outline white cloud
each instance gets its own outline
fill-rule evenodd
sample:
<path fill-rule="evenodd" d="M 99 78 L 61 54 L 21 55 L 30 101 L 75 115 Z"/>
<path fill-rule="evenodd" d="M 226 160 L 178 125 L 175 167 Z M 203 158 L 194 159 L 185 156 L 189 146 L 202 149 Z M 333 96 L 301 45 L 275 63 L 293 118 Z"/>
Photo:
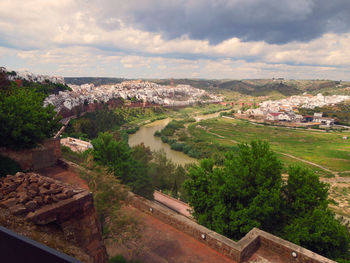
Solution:
<path fill-rule="evenodd" d="M 106 17 L 101 25 L 101 18 L 92 16 L 105 7 L 96 5 L 97 10 L 93 12 L 89 10 L 91 6 L 89 2 L 68 0 L 55 1 L 37 0 L 31 1 L 7 0 L 0 0 L 0 64 L 6 65 L 12 58 L 11 65 L 22 67 L 21 62 L 38 70 L 44 69 L 47 64 L 49 71 L 57 70 L 60 74 L 71 76 L 75 74 L 84 75 L 95 75 L 99 73 L 111 76 L 120 76 L 125 73 L 128 77 L 165 77 L 172 76 L 177 77 L 228 78 L 242 78 L 271 77 L 280 74 L 286 77 L 329 78 L 349 79 L 350 63 L 350 33 L 337 34 L 328 33 L 318 38 L 308 42 L 291 42 L 283 45 L 269 44 L 263 41 L 257 41 L 245 42 L 235 37 L 215 45 L 206 40 L 194 40 L 185 35 L 176 39 L 168 40 L 160 33 L 154 33 L 140 30 L 125 22 L 122 17 Z M 296 4 L 290 8 L 300 8 Z"/>

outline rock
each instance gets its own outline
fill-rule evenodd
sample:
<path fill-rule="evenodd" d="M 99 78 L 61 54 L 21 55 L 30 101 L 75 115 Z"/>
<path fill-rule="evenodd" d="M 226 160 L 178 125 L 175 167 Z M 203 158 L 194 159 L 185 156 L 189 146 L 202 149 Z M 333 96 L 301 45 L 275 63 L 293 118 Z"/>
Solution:
<path fill-rule="evenodd" d="M 36 183 L 31 183 L 28 188 L 28 189 L 35 190 L 37 193 L 39 189 L 39 185 Z"/>
<path fill-rule="evenodd" d="M 8 194 L 8 198 L 15 198 L 17 195 L 17 193 L 13 191 L 14 192 L 12 192 Z"/>
<path fill-rule="evenodd" d="M 43 199 L 44 204 L 49 204 L 53 203 L 53 198 L 49 195 L 45 195 Z"/>
<path fill-rule="evenodd" d="M 40 206 L 44 204 L 43 200 L 41 196 L 37 196 L 33 199 L 36 203 L 37 201 L 38 206 Z"/>
<path fill-rule="evenodd" d="M 33 177 L 30 177 L 29 181 L 31 184 L 39 182 L 38 181 L 38 179 L 37 178 L 32 176 Z"/>
<path fill-rule="evenodd" d="M 64 195 L 65 193 L 66 197 L 67 198 L 68 198 L 74 195 L 74 192 L 70 189 L 64 189 L 63 192 Z"/>
<path fill-rule="evenodd" d="M 30 198 L 27 194 L 26 192 L 21 192 L 17 194 L 18 200 L 18 202 L 23 204 L 29 201 L 30 199 Z"/>
<path fill-rule="evenodd" d="M 8 208 L 7 209 L 16 205 L 17 203 L 17 199 L 15 198 L 11 198 L 7 200 L 0 203 L 0 207 L 4 208 Z"/>
<path fill-rule="evenodd" d="M 24 191 L 26 190 L 28 185 L 28 181 L 26 180 L 25 180 L 17 187 L 17 191 L 19 192 Z"/>
<path fill-rule="evenodd" d="M 16 188 L 16 185 L 7 183 L 3 189 L 3 194 L 7 195 L 8 194 L 16 190 L 17 186 Z"/>
<path fill-rule="evenodd" d="M 27 212 L 27 208 L 22 205 L 23 204 L 20 204 L 16 205 L 12 207 L 9 209 L 12 214 L 15 215 L 19 215 L 23 214 Z"/>
<path fill-rule="evenodd" d="M 50 187 L 50 183 L 46 182 L 42 184 L 42 187 L 46 189 L 49 189 Z"/>
<path fill-rule="evenodd" d="M 30 201 L 26 203 L 25 206 L 26 207 L 28 211 L 34 211 L 36 207 L 37 209 L 38 205 L 36 201 Z"/>
<path fill-rule="evenodd" d="M 25 175 L 26 174 L 22 172 L 18 172 L 14 175 L 17 177 L 23 178 Z"/>
<path fill-rule="evenodd" d="M 54 195 L 51 195 L 52 198 L 54 202 L 56 202 L 60 201 L 60 199 Z"/>
<path fill-rule="evenodd" d="M 59 193 L 61 194 L 57 194 L 56 197 L 61 200 L 67 199 L 69 197 L 64 193 Z"/>

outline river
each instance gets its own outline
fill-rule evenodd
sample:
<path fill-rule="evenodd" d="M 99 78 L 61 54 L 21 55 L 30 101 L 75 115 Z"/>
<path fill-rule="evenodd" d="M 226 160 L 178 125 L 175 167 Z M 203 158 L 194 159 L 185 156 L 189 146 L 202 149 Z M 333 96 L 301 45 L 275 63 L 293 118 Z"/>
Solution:
<path fill-rule="evenodd" d="M 183 165 L 185 164 L 197 162 L 197 159 L 192 158 L 182 152 L 172 150 L 169 144 L 163 143 L 159 137 L 154 136 L 155 131 L 160 131 L 172 120 L 169 118 L 166 119 L 157 121 L 141 126 L 139 130 L 134 134 L 129 135 L 129 139 L 128 142 L 131 147 L 142 143 L 146 146 L 150 147 L 150 149 L 154 151 L 162 149 L 165 151 L 167 158 L 171 159 L 174 163 Z M 219 113 L 213 113 L 215 114 L 201 115 L 195 116 L 196 121 L 217 117 L 219 116 Z"/>

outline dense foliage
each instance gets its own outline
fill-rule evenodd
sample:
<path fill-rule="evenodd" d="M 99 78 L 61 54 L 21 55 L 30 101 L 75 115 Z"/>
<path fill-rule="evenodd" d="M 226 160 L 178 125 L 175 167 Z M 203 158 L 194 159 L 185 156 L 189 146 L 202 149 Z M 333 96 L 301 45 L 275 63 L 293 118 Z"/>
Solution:
<path fill-rule="evenodd" d="M 107 172 L 105 168 L 97 166 L 95 163 L 88 159 L 86 163 L 88 170 L 83 171 L 82 176 L 83 178 L 88 184 L 90 191 L 92 191 L 94 198 L 94 205 L 97 211 L 103 234 L 104 237 L 112 236 L 116 235 L 118 231 L 121 231 L 120 226 L 121 221 L 123 220 L 120 211 L 121 201 L 126 199 L 127 192 L 124 186 L 120 184 L 119 180 L 113 175 Z"/>
<path fill-rule="evenodd" d="M 213 159 L 206 159 L 201 161 L 200 165 L 190 168 L 188 174 L 189 178 L 185 183 L 185 188 L 188 193 L 189 202 L 194 210 L 193 216 L 202 224 L 230 238 L 239 239 L 254 227 L 260 228 L 331 258 L 345 257 L 348 252 L 350 239 L 347 229 L 336 220 L 333 213 L 328 208 L 328 185 L 320 182 L 318 177 L 307 169 L 296 167 L 290 167 L 288 181 L 284 183 L 281 176 L 282 164 L 270 149 L 268 143 L 254 140 L 250 145 L 240 143 L 238 153 L 228 152 L 223 167 L 215 167 Z"/>
<path fill-rule="evenodd" d="M 141 160 L 137 160 L 132 156 L 132 152 L 126 142 L 122 141 L 118 141 L 109 133 L 100 133 L 97 139 L 92 140 L 92 144 L 94 148 L 92 153 L 95 161 L 99 164 L 106 166 L 110 172 L 111 172 L 124 184 L 128 185 L 133 192 L 149 199 L 153 199 L 153 186 L 149 172 L 149 166 L 145 163 L 145 159 Z"/>
<path fill-rule="evenodd" d="M 7 157 L 1 156 L 0 157 L 0 177 L 2 177 L 8 175 L 12 175 L 16 173 L 17 172 L 21 171 L 20 165 L 15 161 Z"/>
<path fill-rule="evenodd" d="M 233 150 L 236 147 L 229 147 L 216 143 L 212 143 L 208 144 L 207 140 L 198 139 L 194 139 L 188 136 L 187 132 L 184 132 L 185 124 L 189 124 L 195 122 L 195 119 L 191 118 L 186 118 L 182 120 L 173 120 L 166 125 L 161 131 L 155 131 L 154 136 L 161 137 L 162 142 L 169 144 L 172 150 L 180 151 L 183 152 L 191 157 L 199 159 L 211 157 L 215 160 L 215 164 L 222 164 L 223 159 L 224 157 L 222 153 L 229 150 Z M 190 126 L 189 129 L 193 129 Z"/>
<path fill-rule="evenodd" d="M 166 117 L 164 114 L 165 110 L 162 108 L 138 108 L 120 107 L 113 110 L 104 109 L 93 112 L 87 113 L 82 117 L 75 120 L 71 121 L 66 130 L 66 135 L 73 137 L 84 139 L 92 139 L 96 138 L 99 132 L 105 132 L 111 130 L 118 130 L 121 125 L 132 122 L 136 120 L 149 119 L 154 120 Z M 128 133 L 132 133 L 137 131 L 137 126 L 128 125 L 126 132 Z"/>
<path fill-rule="evenodd" d="M 49 81 L 48 80 L 43 83 L 31 82 L 24 80 L 23 81 L 23 86 L 31 89 L 36 91 L 36 92 L 45 94 L 46 96 L 52 94 L 57 94 L 61 91 L 71 91 L 71 87 L 70 89 L 67 85 L 59 83 L 53 83 Z"/>
<path fill-rule="evenodd" d="M 186 171 L 183 166 L 174 164 L 171 160 L 167 159 L 165 152 L 161 150 L 153 153 L 153 159 L 150 165 L 150 176 L 151 174 L 153 184 L 156 190 L 162 190 L 166 192 L 175 197 L 179 197 L 184 200 L 186 198 L 184 192 L 182 188 L 183 182 L 187 179 L 186 175 Z"/>
<path fill-rule="evenodd" d="M 17 87 L 16 83 L 12 83 L 11 88 L 5 91 L 4 90 L 0 91 L 0 121 L 1 125 L 0 134 L 1 139 L 0 146 L 3 146 L 16 149 L 25 148 L 30 148 L 34 147 L 45 138 L 52 137 L 55 131 L 57 131 L 60 126 L 58 120 L 55 116 L 56 114 L 52 105 L 43 108 L 43 102 L 45 95 L 37 92 L 33 89 Z"/>

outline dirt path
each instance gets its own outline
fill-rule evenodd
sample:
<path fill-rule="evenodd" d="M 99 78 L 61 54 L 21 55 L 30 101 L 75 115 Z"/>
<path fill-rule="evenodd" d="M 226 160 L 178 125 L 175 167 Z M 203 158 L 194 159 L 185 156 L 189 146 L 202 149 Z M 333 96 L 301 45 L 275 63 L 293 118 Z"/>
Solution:
<path fill-rule="evenodd" d="M 317 167 L 332 174 L 336 177 L 340 177 L 339 176 L 338 172 L 333 171 L 325 167 L 318 164 L 314 163 L 310 161 L 305 160 L 298 157 L 294 156 L 290 154 L 280 152 L 276 151 L 275 151 L 276 153 L 281 154 L 283 155 L 297 160 L 303 162 Z M 212 132 L 208 130 L 207 129 L 207 133 L 211 134 L 218 137 L 219 138 L 226 139 L 230 141 L 236 143 L 240 143 L 234 140 L 230 139 L 229 139 L 226 137 Z"/>
<path fill-rule="evenodd" d="M 283 155 L 297 160 L 311 165 L 315 166 L 324 170 L 332 174 L 336 177 L 339 177 L 338 173 L 331 170 L 325 167 L 315 163 L 308 161 L 292 155 L 276 151 L 275 152 Z"/>

